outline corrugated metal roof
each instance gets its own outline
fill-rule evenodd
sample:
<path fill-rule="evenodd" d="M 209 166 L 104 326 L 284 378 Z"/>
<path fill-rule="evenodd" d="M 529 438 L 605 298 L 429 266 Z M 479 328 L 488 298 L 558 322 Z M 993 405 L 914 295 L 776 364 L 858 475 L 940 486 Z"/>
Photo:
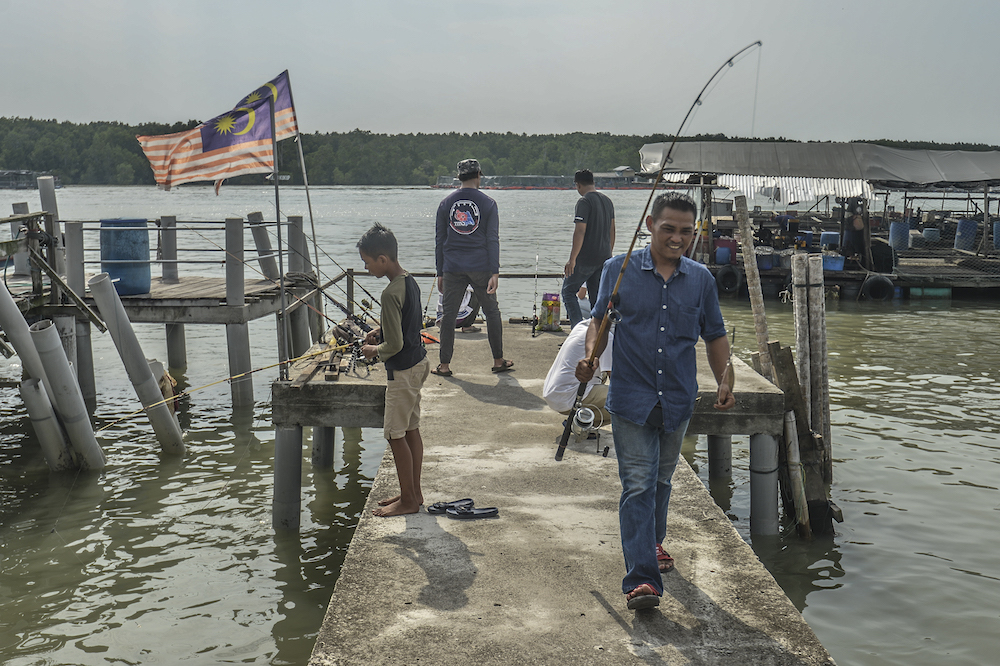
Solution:
<path fill-rule="evenodd" d="M 785 183 L 790 187 L 807 187 L 820 195 L 857 190 L 862 187 L 871 192 L 871 186 L 907 188 L 936 187 L 977 187 L 1000 184 L 1000 152 L 904 150 L 863 143 L 715 142 L 677 142 L 665 172 L 767 177 L 792 180 Z M 645 144 L 640 151 L 642 173 L 656 174 L 669 143 Z M 741 181 L 748 187 L 757 187 L 761 181 Z M 809 179 L 798 183 L 793 179 Z"/>

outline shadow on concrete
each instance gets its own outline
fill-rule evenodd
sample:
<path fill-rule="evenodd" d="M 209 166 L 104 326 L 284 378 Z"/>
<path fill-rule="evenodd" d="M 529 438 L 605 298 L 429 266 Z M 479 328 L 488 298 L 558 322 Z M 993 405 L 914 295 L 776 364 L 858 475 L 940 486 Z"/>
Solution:
<path fill-rule="evenodd" d="M 497 373 L 497 382 L 493 385 L 481 384 L 464 380 L 454 376 L 446 379 L 456 385 L 469 396 L 480 402 L 526 410 L 536 410 L 548 407 L 545 401 L 540 397 L 528 391 L 521 386 L 512 372 Z"/>
<path fill-rule="evenodd" d="M 406 528 L 404 532 L 385 537 L 384 541 L 395 545 L 397 554 L 407 557 L 423 570 L 428 583 L 417 594 L 417 601 L 421 604 L 440 611 L 454 611 L 465 607 L 469 602 L 466 591 L 473 583 L 478 573 L 466 544 L 462 540 L 443 529 L 438 521 L 448 519 L 417 512 L 406 516 Z"/>
<path fill-rule="evenodd" d="M 675 570 L 663 576 L 664 595 L 658 608 L 635 612 L 631 625 L 599 591 L 590 592 L 617 623 L 625 630 L 629 637 L 629 651 L 644 662 L 656 666 L 677 663 L 677 657 L 682 656 L 687 664 L 726 664 L 738 657 L 741 663 L 789 666 L 804 666 L 807 662 L 791 652 L 764 631 L 751 627 L 720 607 L 698 587 Z"/>

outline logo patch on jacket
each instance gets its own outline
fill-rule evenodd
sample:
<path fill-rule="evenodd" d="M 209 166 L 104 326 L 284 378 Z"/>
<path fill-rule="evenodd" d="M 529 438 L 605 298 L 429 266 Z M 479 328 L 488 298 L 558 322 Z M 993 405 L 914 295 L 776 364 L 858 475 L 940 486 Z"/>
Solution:
<path fill-rule="evenodd" d="M 465 235 L 473 233 L 478 227 L 480 223 L 480 211 L 475 202 L 468 200 L 458 200 L 452 206 L 449 215 L 450 225 L 456 232 Z"/>

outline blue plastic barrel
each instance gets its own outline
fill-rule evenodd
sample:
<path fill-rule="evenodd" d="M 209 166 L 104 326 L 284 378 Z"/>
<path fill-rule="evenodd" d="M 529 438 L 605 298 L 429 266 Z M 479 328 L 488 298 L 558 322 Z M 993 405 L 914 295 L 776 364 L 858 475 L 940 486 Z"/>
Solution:
<path fill-rule="evenodd" d="M 149 261 L 149 235 L 146 219 L 119 219 L 101 219 L 100 241 L 102 268 L 114 282 L 117 293 L 122 296 L 149 293 L 151 284 L 151 273 Z"/>
<path fill-rule="evenodd" d="M 993 239 L 994 249 L 1000 249 L 1000 221 L 995 221 L 993 224 Z"/>
<path fill-rule="evenodd" d="M 975 240 L 978 224 L 975 220 L 962 219 L 958 221 L 957 229 L 955 238 L 954 247 L 956 249 L 971 251 L 975 249 Z"/>
<path fill-rule="evenodd" d="M 909 245 L 909 234 L 910 228 L 908 220 L 903 222 L 894 222 L 890 223 L 889 242 L 892 249 L 898 252 L 908 249 Z"/>
<path fill-rule="evenodd" d="M 727 265 L 731 263 L 731 251 L 729 247 L 717 247 L 715 254 L 715 263 L 721 265 Z"/>
<path fill-rule="evenodd" d="M 821 232 L 820 237 L 820 245 L 824 248 L 834 248 L 839 246 L 839 232 Z"/>
<path fill-rule="evenodd" d="M 928 242 L 940 242 L 940 230 L 936 228 L 925 228 L 922 233 L 924 239 Z"/>

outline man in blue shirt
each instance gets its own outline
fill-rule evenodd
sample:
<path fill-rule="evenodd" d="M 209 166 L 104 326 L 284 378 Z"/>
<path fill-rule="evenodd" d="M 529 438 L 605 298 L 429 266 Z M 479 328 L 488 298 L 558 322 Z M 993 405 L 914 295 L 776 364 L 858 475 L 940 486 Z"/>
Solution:
<path fill-rule="evenodd" d="M 698 392 L 695 347 L 699 336 L 706 341 L 708 360 L 718 385 L 716 409 L 729 410 L 736 402 L 724 376 L 730 350 L 713 277 L 706 267 L 683 256 L 693 239 L 697 208 L 688 196 L 670 193 L 658 196 L 645 223 L 651 235 L 649 246 L 633 253 L 621 277 L 616 308 L 618 315 L 613 347 L 613 370 L 606 408 L 611 412 L 614 441 L 623 491 L 620 500 L 620 527 L 626 571 L 622 586 L 631 610 L 657 606 L 663 590 L 661 572 L 671 570 L 674 561 L 663 549 L 671 480 Z M 600 325 L 626 258 L 625 254 L 607 260 L 587 333 L 586 358 L 577 363 L 576 378 L 583 383 L 590 380 L 595 370 L 588 362 L 594 350 L 599 357 L 607 343 L 607 334 L 599 338 Z"/>
<path fill-rule="evenodd" d="M 458 176 L 462 185 L 443 200 L 438 208 L 436 218 L 435 254 L 438 288 L 443 294 L 439 355 L 440 363 L 431 373 L 442 376 L 451 376 L 450 362 L 453 356 L 456 318 L 464 295 L 470 284 L 481 306 L 486 322 L 488 339 L 494 359 L 492 372 L 504 372 L 512 369 L 513 362 L 503 358 L 502 321 L 496 295 L 499 276 L 499 248 L 498 212 L 496 201 L 479 190 L 482 174 L 479 162 L 473 158 L 458 162 Z"/>

